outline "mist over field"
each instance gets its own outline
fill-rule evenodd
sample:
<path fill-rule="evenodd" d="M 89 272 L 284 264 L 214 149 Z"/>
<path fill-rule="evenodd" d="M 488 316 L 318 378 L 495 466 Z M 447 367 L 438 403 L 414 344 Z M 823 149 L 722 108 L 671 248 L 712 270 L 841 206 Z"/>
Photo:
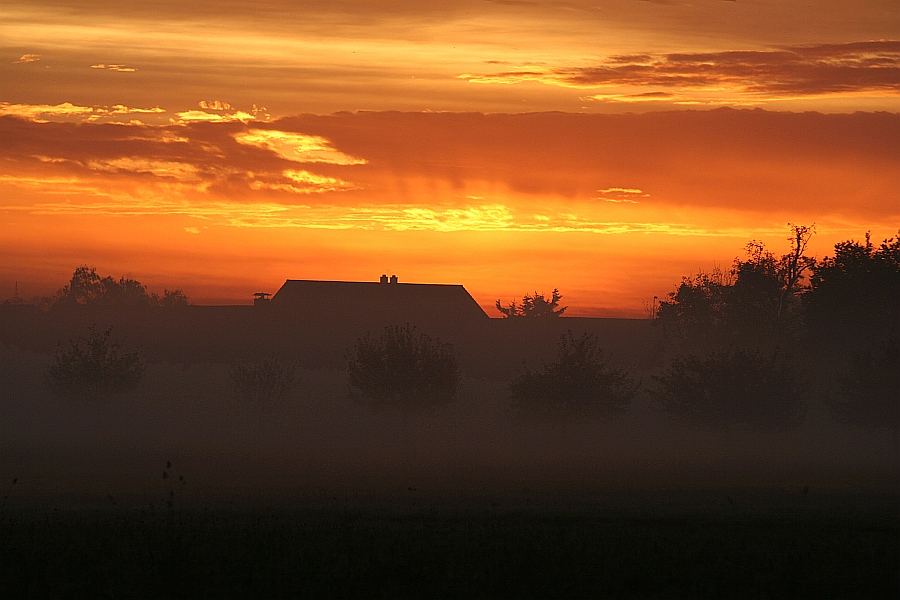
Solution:
<path fill-rule="evenodd" d="M 653 397 L 652 366 L 630 370 L 644 385 L 626 412 L 604 419 L 529 420 L 512 412 L 506 380 L 463 376 L 457 397 L 447 405 L 419 411 L 367 406 L 351 399 L 345 369 L 298 369 L 300 383 L 289 396 L 271 406 L 255 407 L 240 398 L 229 376 L 227 363 L 149 364 L 137 391 L 101 402 L 75 401 L 53 395 L 43 381 L 52 356 L 6 347 L 1 348 L 0 437 L 3 448 L 2 480 L 20 478 L 10 503 L 60 499 L 91 505 L 116 501 L 135 505 L 158 503 L 168 488 L 161 475 L 168 460 L 187 483 L 178 492 L 180 502 L 193 505 L 233 501 L 265 504 L 333 497 L 392 497 L 412 501 L 421 496 L 491 499 L 518 504 L 528 501 L 581 502 L 598 493 L 640 489 L 715 492 L 741 488 L 778 490 L 800 496 L 804 491 L 897 493 L 898 453 L 890 430 L 852 427 L 836 422 L 820 397 L 812 397 L 803 425 L 794 431 L 714 430 L 681 425 L 664 412 Z"/>
<path fill-rule="evenodd" d="M 732 268 L 684 278 L 674 292 L 647 306 L 647 319 L 566 318 L 558 289 L 495 304 L 505 318 L 491 319 L 461 285 L 404 284 L 384 275 L 379 282 L 288 280 L 274 297 L 260 292 L 252 306 L 195 306 L 181 290 L 151 293 L 135 279 L 102 277 L 85 265 L 52 297 L 0 304 L 0 535 L 0 596 L 35 597 L 119 595 L 124 589 L 162 597 L 609 597 L 891 597 L 900 572 L 898 375 L 900 367 L 896 296 L 900 287 L 900 239 L 843 243 L 821 263 L 802 254 L 812 229 L 793 225 L 792 252 L 779 258 L 754 241 Z"/>

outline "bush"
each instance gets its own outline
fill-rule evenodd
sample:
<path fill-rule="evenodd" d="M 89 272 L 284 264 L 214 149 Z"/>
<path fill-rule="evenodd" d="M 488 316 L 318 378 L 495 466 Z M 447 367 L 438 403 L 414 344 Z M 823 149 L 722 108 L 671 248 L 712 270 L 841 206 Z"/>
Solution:
<path fill-rule="evenodd" d="M 346 355 L 352 398 L 376 404 L 406 408 L 419 408 L 451 401 L 457 392 L 460 380 L 460 371 L 457 357 L 451 344 L 433 340 L 425 334 L 415 334 L 415 328 L 408 325 L 388 327 L 375 339 L 369 334 L 358 340 L 353 352 L 348 351 Z"/>
<path fill-rule="evenodd" d="M 831 405 L 837 417 L 845 423 L 867 427 L 894 429 L 895 437 L 900 426 L 900 336 L 893 334 L 884 342 L 875 344 L 867 350 L 853 355 L 849 371 L 838 378 L 839 393 Z"/>
<path fill-rule="evenodd" d="M 653 378 L 661 385 L 656 394 L 665 410 L 677 420 L 690 425 L 723 429 L 736 428 L 761 429 L 765 428 L 788 429 L 798 426 L 803 421 L 805 389 L 803 382 L 792 363 L 783 359 L 776 353 L 768 354 L 753 350 L 738 350 L 711 354 L 701 357 L 694 355 L 676 356 L 664 374 Z"/>
<path fill-rule="evenodd" d="M 300 383 L 295 374 L 296 364 L 286 364 L 279 361 L 278 357 L 272 357 L 256 363 L 235 365 L 229 371 L 229 376 L 240 398 L 257 408 L 262 409 L 279 402 L 287 397 L 296 387 Z"/>
<path fill-rule="evenodd" d="M 568 416 L 600 417 L 624 410 L 633 398 L 640 384 L 629 378 L 627 370 L 610 367 L 593 335 L 587 333 L 576 339 L 570 331 L 560 337 L 557 360 L 544 365 L 542 372 L 534 372 L 525 367 L 524 372 L 511 382 L 508 387 L 515 411 L 523 415 L 541 418 Z"/>
<path fill-rule="evenodd" d="M 51 390 L 58 395 L 80 400 L 103 399 L 132 391 L 136 388 L 142 378 L 145 366 L 138 352 L 125 352 L 120 342 L 110 340 L 112 330 L 108 329 L 100 334 L 92 325 L 88 338 L 69 342 L 69 348 L 57 350 L 54 363 L 49 367 L 46 380 Z"/>

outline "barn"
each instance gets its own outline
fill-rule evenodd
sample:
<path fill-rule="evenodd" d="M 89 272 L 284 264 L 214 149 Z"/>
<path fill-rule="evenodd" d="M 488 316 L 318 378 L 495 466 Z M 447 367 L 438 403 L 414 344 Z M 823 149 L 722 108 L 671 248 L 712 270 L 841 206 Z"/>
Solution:
<path fill-rule="evenodd" d="M 336 324 L 366 323 L 388 325 L 411 323 L 421 326 L 434 326 L 441 329 L 463 326 L 476 326 L 490 318 L 462 285 L 409 283 L 400 283 L 395 275 L 388 278 L 385 274 L 376 282 L 305 280 L 288 279 L 268 302 L 257 304 L 281 315 Z"/>

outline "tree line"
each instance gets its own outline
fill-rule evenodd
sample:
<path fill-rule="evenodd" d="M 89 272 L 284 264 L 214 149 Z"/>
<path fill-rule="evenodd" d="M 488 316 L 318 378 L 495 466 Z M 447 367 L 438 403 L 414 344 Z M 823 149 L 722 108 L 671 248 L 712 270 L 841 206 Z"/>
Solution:
<path fill-rule="evenodd" d="M 165 288 L 161 296 L 154 292 L 148 292 L 147 288 L 135 279 L 122 277 L 117 280 L 111 276 L 100 277 L 95 268 L 84 265 L 75 269 L 70 281 L 53 295 L 33 298 L 29 303 L 47 311 L 55 307 L 78 306 L 126 307 L 161 307 L 172 308 L 186 306 L 190 303 L 187 295 L 180 289 L 169 290 Z"/>
<path fill-rule="evenodd" d="M 819 261 L 805 255 L 806 247 L 814 229 L 810 227 L 792 225 L 789 252 L 780 256 L 773 254 L 760 242 L 752 241 L 747 245 L 745 259 L 736 259 L 728 273 L 718 270 L 684 278 L 676 290 L 661 302 L 655 316 L 658 325 L 666 327 L 677 340 L 693 347 L 709 348 L 770 346 L 788 348 L 815 340 L 840 345 L 858 345 L 897 331 L 900 320 L 900 237 L 887 239 L 876 247 L 867 233 L 864 242 L 849 240 L 836 244 L 834 254 Z"/>
<path fill-rule="evenodd" d="M 747 243 L 745 258 L 736 258 L 731 268 L 685 277 L 652 314 L 665 357 L 647 383 L 634 380 L 628 369 L 613 366 L 595 336 L 566 334 L 559 339 L 556 359 L 536 368 L 525 366 L 507 386 L 512 409 L 522 417 L 541 419 L 578 418 L 607 419 L 627 409 L 641 390 L 675 419 L 687 425 L 725 429 L 790 429 L 802 424 L 812 397 L 820 398 L 836 419 L 856 426 L 900 428 L 900 235 L 876 246 L 867 234 L 864 242 L 850 240 L 836 244 L 834 254 L 817 261 L 805 253 L 814 228 L 792 224 L 788 252 L 777 256 L 757 240 Z M 351 397 L 366 404 L 413 410 L 453 401 L 462 375 L 454 347 L 406 325 L 363 336 L 345 355 Z M 73 387 L 91 392 L 118 393 L 141 377 L 138 359 L 104 334 L 93 332 L 91 338 L 60 351 L 50 376 L 55 389 L 72 393 Z M 286 397 L 297 385 L 294 367 L 273 357 L 257 363 L 234 366 L 229 373 L 239 395 L 259 405 Z M 120 294 L 148 297 L 142 285 L 102 279 L 85 266 L 58 295 L 62 302 L 89 303 Z M 497 308 L 507 318 L 550 318 L 562 316 L 561 295 L 556 288 L 549 298 L 537 293 L 505 306 L 497 300 Z M 90 387 L 73 375 L 80 360 L 84 372 L 109 374 L 119 369 L 121 378 Z"/>
<path fill-rule="evenodd" d="M 804 253 L 814 228 L 792 224 L 789 252 L 777 256 L 758 241 L 748 242 L 745 259 L 736 258 L 729 272 L 718 270 L 685 278 L 659 305 L 653 324 L 662 329 L 672 358 L 663 372 L 653 378 L 658 385 L 656 393 L 664 408 L 677 419 L 693 424 L 753 427 L 793 427 L 801 423 L 811 398 L 825 404 L 835 418 L 851 424 L 892 428 L 896 439 L 900 425 L 900 236 L 887 239 L 876 246 L 867 233 L 864 241 L 847 240 L 834 245 L 834 254 L 817 261 Z"/>

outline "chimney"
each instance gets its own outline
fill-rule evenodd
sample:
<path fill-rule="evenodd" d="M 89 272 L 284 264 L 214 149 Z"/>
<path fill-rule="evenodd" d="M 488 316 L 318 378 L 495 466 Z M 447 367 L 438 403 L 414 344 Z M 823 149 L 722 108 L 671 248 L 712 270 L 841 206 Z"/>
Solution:
<path fill-rule="evenodd" d="M 390 283 L 394 284 L 398 283 L 398 277 L 395 275 L 391 275 L 390 279 Z"/>
<path fill-rule="evenodd" d="M 258 307 L 261 306 L 266 306 L 271 300 L 272 294 L 268 293 L 261 292 L 253 293 L 254 297 L 254 306 Z"/>
<path fill-rule="evenodd" d="M 380 283 L 383 284 L 387 284 L 388 282 L 388 278 L 386 274 L 382 274 L 380 278 Z"/>

